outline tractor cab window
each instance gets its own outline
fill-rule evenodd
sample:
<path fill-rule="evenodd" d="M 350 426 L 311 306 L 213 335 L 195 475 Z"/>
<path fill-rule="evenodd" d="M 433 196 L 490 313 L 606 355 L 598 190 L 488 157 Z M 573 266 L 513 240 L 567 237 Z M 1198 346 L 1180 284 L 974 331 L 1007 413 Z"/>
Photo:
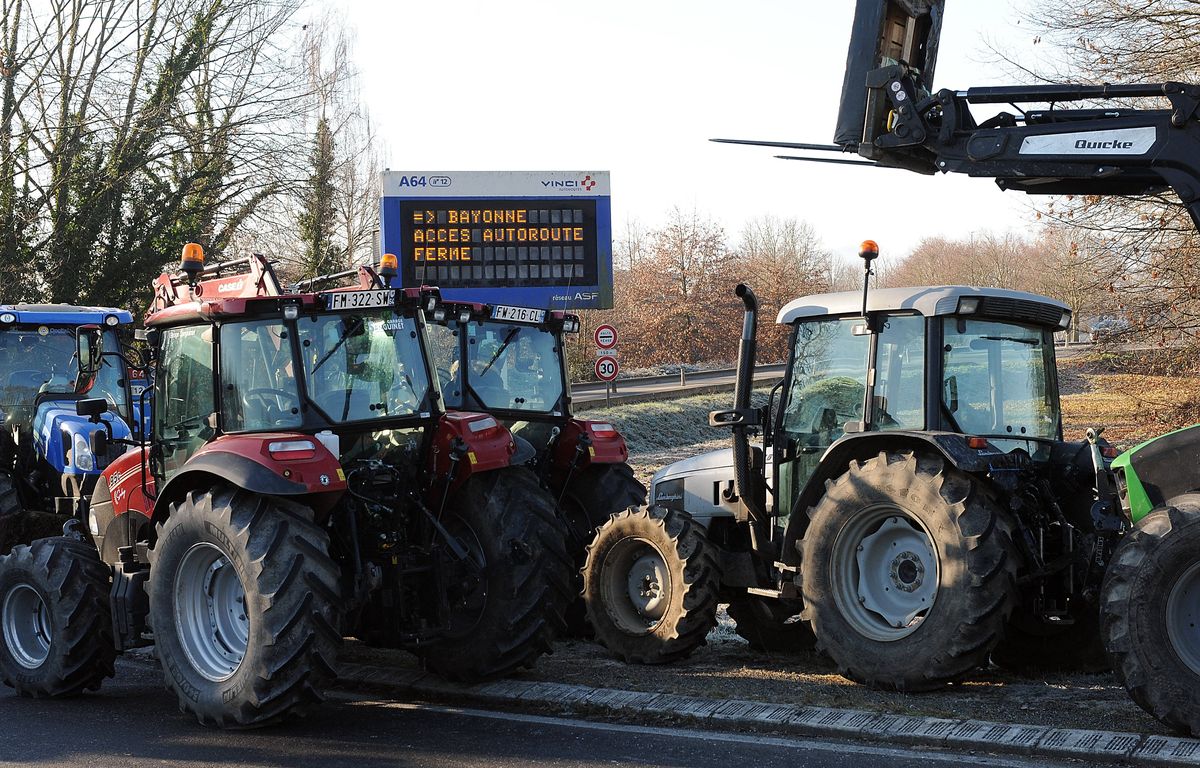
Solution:
<path fill-rule="evenodd" d="M 220 343 L 223 429 L 230 432 L 247 431 L 265 431 L 300 427 L 302 420 L 289 332 L 280 319 L 225 324 L 221 329 Z"/>
<path fill-rule="evenodd" d="M 1052 333 L 1049 329 L 1015 323 L 953 317 L 944 319 L 944 377 L 942 385 L 942 405 L 960 432 L 987 437 L 1022 439 L 1057 439 L 1060 431 L 1060 415 Z"/>
<path fill-rule="evenodd" d="M 429 412 L 431 385 L 415 321 L 388 308 L 361 312 L 332 313 L 299 318 L 297 326 L 308 397 L 331 421 L 344 422 L 411 416 Z"/>
<path fill-rule="evenodd" d="M 924 401 L 925 357 L 925 318 L 916 315 L 904 316 L 883 317 L 877 344 L 876 375 L 872 419 L 872 428 L 881 430 L 925 429 Z"/>
<path fill-rule="evenodd" d="M 862 325 L 861 318 L 817 320 L 797 323 L 791 382 L 787 393 L 782 416 L 782 428 L 802 452 L 826 447 L 842 435 L 846 422 L 862 420 L 869 336 L 853 334 L 854 327 Z"/>
<path fill-rule="evenodd" d="M 464 326 L 454 323 L 431 333 L 433 350 L 448 408 L 504 409 L 548 413 L 557 408 L 565 391 L 565 385 L 560 350 L 553 333 L 535 326 L 487 321 L 469 323 Z M 465 333 L 465 343 L 439 343 L 439 338 L 458 340 Z"/>
<path fill-rule="evenodd" d="M 125 365 L 119 354 L 121 350 L 119 338 L 114 330 L 106 329 L 102 337 L 105 354 L 101 357 L 99 369 L 94 377 L 85 381 L 79 380 L 76 356 L 76 327 L 41 326 L 13 327 L 0 332 L 0 409 L 10 425 L 30 425 L 34 416 L 34 399 L 40 394 L 82 395 L 106 399 L 114 413 L 127 420 L 129 416 L 125 385 Z"/>
<path fill-rule="evenodd" d="M 159 364 L 155 373 L 154 414 L 155 443 L 161 452 L 156 473 L 169 478 L 177 472 L 192 454 L 215 433 L 210 419 L 215 410 L 213 379 L 213 328 L 208 325 L 164 329 Z"/>

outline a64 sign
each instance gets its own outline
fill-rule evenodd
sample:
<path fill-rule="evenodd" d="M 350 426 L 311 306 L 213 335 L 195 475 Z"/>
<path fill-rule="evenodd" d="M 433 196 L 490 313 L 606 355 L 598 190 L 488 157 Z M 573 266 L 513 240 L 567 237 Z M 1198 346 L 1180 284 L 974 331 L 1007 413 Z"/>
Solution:
<path fill-rule="evenodd" d="M 595 365 L 595 373 L 598 379 L 605 381 L 611 381 L 615 379 L 619 371 L 619 366 L 615 357 L 605 356 L 597 359 Z"/>

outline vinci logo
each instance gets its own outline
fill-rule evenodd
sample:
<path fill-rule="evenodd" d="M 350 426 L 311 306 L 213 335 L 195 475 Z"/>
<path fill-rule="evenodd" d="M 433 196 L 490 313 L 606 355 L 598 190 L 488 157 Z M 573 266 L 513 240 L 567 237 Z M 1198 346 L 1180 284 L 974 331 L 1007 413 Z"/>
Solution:
<path fill-rule="evenodd" d="M 562 188 L 576 190 L 581 190 L 589 192 L 596 186 L 597 182 L 590 175 L 586 175 L 580 180 L 541 180 L 543 186 L 549 188 Z"/>

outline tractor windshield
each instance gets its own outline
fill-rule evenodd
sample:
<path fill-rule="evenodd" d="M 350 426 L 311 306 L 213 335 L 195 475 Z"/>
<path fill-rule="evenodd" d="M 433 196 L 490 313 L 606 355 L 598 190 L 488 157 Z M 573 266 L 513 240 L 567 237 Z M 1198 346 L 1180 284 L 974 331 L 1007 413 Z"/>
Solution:
<path fill-rule="evenodd" d="M 431 411 L 431 386 L 415 320 L 388 307 L 363 311 L 322 314 L 299 318 L 297 326 L 308 398 L 332 421 L 345 422 L 384 419 L 417 415 Z"/>
<path fill-rule="evenodd" d="M 531 325 L 488 321 L 467 323 L 465 327 L 457 323 L 431 326 L 431 343 L 448 409 L 508 410 L 547 413 L 559 410 L 565 390 L 563 367 L 556 337 L 552 331 Z"/>
<path fill-rule="evenodd" d="M 1052 332 L 1045 328 L 1008 322 L 951 317 L 944 321 L 944 370 L 942 403 L 962 433 L 991 437 L 1021 439 L 1059 439 L 1060 414 Z"/>
<path fill-rule="evenodd" d="M 38 325 L 12 327 L 0 332 L 0 407 L 11 424 L 31 424 L 33 419 L 35 398 L 43 392 L 67 395 L 84 394 L 90 397 L 103 397 L 122 418 L 128 418 L 128 405 L 125 393 L 124 366 L 119 356 L 104 354 L 97 376 L 91 382 L 79 382 L 76 354 L 76 327 Z M 103 338 L 105 351 L 120 351 L 119 339 L 114 331 L 106 328 Z"/>

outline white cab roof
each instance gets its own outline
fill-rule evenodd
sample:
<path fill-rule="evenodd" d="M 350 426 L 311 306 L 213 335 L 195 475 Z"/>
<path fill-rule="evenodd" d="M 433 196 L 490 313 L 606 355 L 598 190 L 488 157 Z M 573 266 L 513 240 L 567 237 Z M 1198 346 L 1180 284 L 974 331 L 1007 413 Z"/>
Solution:
<path fill-rule="evenodd" d="M 868 312 L 909 311 L 925 316 L 954 315 L 961 297 L 976 297 L 997 299 L 1004 303 L 1019 302 L 1038 305 L 1046 310 L 1062 312 L 1070 310 L 1066 304 L 1051 298 L 1027 292 L 994 288 L 981 288 L 969 286 L 928 286 L 874 289 L 868 293 Z M 777 323 L 786 324 L 802 318 L 836 315 L 860 315 L 862 310 L 862 291 L 849 291 L 800 297 L 782 307 L 777 317 Z"/>

